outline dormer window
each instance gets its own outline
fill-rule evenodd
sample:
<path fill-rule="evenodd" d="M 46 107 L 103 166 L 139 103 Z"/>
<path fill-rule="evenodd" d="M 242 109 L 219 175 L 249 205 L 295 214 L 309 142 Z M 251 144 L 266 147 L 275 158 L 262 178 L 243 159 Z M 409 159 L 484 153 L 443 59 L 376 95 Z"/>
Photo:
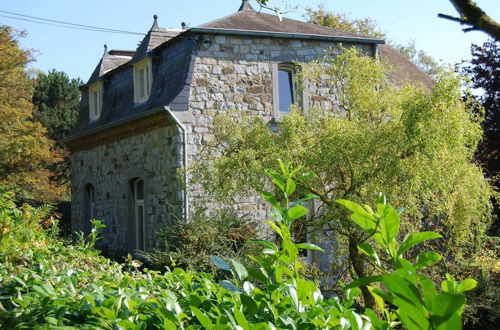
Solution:
<path fill-rule="evenodd" d="M 103 90 L 101 81 L 99 81 L 89 86 L 89 117 L 91 121 L 98 120 L 102 111 L 102 104 L 103 94 L 102 90 Z"/>
<path fill-rule="evenodd" d="M 149 97 L 151 91 L 152 77 L 152 67 L 150 58 L 147 58 L 134 65 L 134 100 L 136 104 L 146 101 Z"/>

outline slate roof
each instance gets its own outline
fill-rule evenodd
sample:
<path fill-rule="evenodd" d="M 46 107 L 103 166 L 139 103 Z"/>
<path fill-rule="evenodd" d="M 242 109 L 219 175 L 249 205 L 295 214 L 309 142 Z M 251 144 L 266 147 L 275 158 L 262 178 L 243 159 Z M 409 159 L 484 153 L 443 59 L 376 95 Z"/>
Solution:
<path fill-rule="evenodd" d="M 221 30 L 240 31 L 251 32 L 261 34 L 273 34 L 279 37 L 281 33 L 284 36 L 292 36 L 297 38 L 311 36 L 317 39 L 327 38 L 352 39 L 359 42 L 380 43 L 385 43 L 382 39 L 373 38 L 341 30 L 318 25 L 304 22 L 292 19 L 284 18 L 280 21 L 277 15 L 273 15 L 255 11 L 247 1 L 244 1 L 239 9 L 236 13 L 210 22 L 191 29 L 192 32 L 197 32 L 203 30 L 212 30 L 216 31 Z"/>
<path fill-rule="evenodd" d="M 131 65 L 141 60 L 147 56 L 150 56 L 150 53 L 153 49 L 178 35 L 184 31 L 180 30 L 173 30 L 161 28 L 158 25 L 157 19 L 158 19 L 157 15 L 154 15 L 154 21 L 152 26 L 142 41 L 139 45 L 136 51 L 134 56 L 130 62 Z"/>
<path fill-rule="evenodd" d="M 108 72 L 130 61 L 135 53 L 134 51 L 112 50 L 108 52 L 106 44 L 104 47 L 104 52 L 103 56 L 96 67 L 88 81 L 87 86 L 101 79 Z"/>
<path fill-rule="evenodd" d="M 392 70 L 388 74 L 389 81 L 395 85 L 401 86 L 405 83 L 412 82 L 420 83 L 427 88 L 430 89 L 436 84 L 429 75 L 420 70 L 417 66 L 398 51 L 389 45 L 379 45 L 378 48 L 380 59 L 391 66 Z"/>

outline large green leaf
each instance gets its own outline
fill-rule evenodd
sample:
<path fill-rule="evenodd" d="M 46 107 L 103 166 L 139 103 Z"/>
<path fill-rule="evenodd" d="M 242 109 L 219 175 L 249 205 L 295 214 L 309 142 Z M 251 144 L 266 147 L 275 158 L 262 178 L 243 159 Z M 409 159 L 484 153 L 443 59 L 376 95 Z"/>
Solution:
<path fill-rule="evenodd" d="M 231 262 L 236 273 L 240 281 L 244 279 L 248 276 L 248 273 L 246 269 L 242 264 L 237 261 L 233 259 L 231 259 Z"/>
<path fill-rule="evenodd" d="M 414 246 L 423 242 L 427 240 L 435 239 L 443 237 L 441 235 L 435 232 L 427 231 L 429 232 L 421 232 L 411 235 L 410 236 L 405 238 L 398 250 L 398 255 L 401 255 L 407 251 Z"/>
<path fill-rule="evenodd" d="M 308 209 L 301 205 L 295 205 L 287 211 L 287 216 L 289 220 L 293 220 L 301 217 L 307 214 L 308 213 Z"/>
<path fill-rule="evenodd" d="M 445 322 L 454 314 L 459 314 L 465 304 L 466 299 L 464 295 L 459 293 L 454 293 L 442 292 L 435 297 L 430 307 L 430 310 L 433 316 L 433 321 L 435 321 L 437 325 L 441 323 Z"/>
<path fill-rule="evenodd" d="M 417 269 L 423 268 L 423 267 L 434 264 L 440 261 L 441 260 L 441 256 L 440 254 L 436 252 L 431 251 L 429 252 L 425 252 L 418 254 L 414 264 L 414 267 Z"/>
<path fill-rule="evenodd" d="M 388 244 L 395 238 L 399 231 L 400 222 L 399 217 L 395 209 L 388 205 L 381 204 L 377 204 L 377 208 L 379 219 L 380 232 L 385 243 Z"/>
<path fill-rule="evenodd" d="M 463 292 L 468 291 L 474 289 L 477 285 L 477 281 L 473 279 L 469 278 L 462 281 L 458 284 L 457 291 L 459 292 Z"/>
<path fill-rule="evenodd" d="M 266 191 L 259 191 L 259 194 L 273 206 L 276 208 L 277 207 L 279 207 L 279 203 L 274 195 L 274 194 L 271 193 Z"/>
<path fill-rule="evenodd" d="M 380 265 L 381 265 L 381 263 L 378 255 L 374 248 L 368 242 L 364 242 L 357 245 L 358 249 L 364 254 L 368 256 L 375 264 Z"/>
<path fill-rule="evenodd" d="M 300 244 L 295 244 L 295 247 L 299 249 L 303 249 L 310 250 L 319 251 L 325 253 L 325 251 L 320 247 L 312 243 L 298 243 Z"/>
<path fill-rule="evenodd" d="M 407 303 L 419 309 L 422 304 L 418 290 L 412 283 L 401 276 L 393 274 L 387 274 L 382 276 L 383 278 L 383 282 L 393 295 Z"/>
<path fill-rule="evenodd" d="M 366 211 L 363 207 L 358 204 L 348 200 L 340 199 L 335 201 L 337 202 L 337 203 L 345 207 L 352 212 L 355 213 L 362 215 L 367 218 L 373 220 L 371 221 L 375 221 L 375 217 Z"/>
<path fill-rule="evenodd" d="M 278 249 L 276 245 L 273 242 L 265 240 L 253 239 L 249 241 L 249 242 L 261 245 L 266 247 L 277 251 Z"/>
<path fill-rule="evenodd" d="M 380 282 L 383 280 L 383 276 L 368 276 L 370 277 L 365 277 L 359 278 L 353 281 L 344 287 L 344 289 L 348 289 L 365 285 L 370 284 L 376 282 Z"/>
<path fill-rule="evenodd" d="M 295 191 L 296 187 L 296 183 L 292 180 L 291 179 L 287 179 L 286 184 L 285 191 L 288 196 L 292 195 Z"/>
<path fill-rule="evenodd" d="M 208 317 L 197 308 L 193 306 L 190 306 L 191 309 L 193 313 L 196 317 L 200 323 L 205 329 L 209 329 L 213 328 L 213 325 L 209 317 Z"/>

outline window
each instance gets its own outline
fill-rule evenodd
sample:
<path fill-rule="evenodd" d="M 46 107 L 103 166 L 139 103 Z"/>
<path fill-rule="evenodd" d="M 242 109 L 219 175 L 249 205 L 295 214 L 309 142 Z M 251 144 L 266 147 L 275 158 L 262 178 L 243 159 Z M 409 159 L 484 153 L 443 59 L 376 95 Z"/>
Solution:
<path fill-rule="evenodd" d="M 152 76 L 152 72 L 151 59 L 147 58 L 137 63 L 134 67 L 134 97 L 135 103 L 140 103 L 146 101 L 149 97 L 151 90 Z"/>
<path fill-rule="evenodd" d="M 278 90 L 279 88 L 278 102 L 279 112 L 290 112 L 290 107 L 295 101 L 295 91 L 293 79 L 293 67 L 285 66 L 279 66 L 278 71 Z"/>
<path fill-rule="evenodd" d="M 146 249 L 146 227 L 145 218 L 144 195 L 144 181 L 141 179 L 135 179 L 130 183 L 132 184 L 133 200 L 133 212 L 134 222 L 133 224 L 135 236 L 135 249 L 145 251 Z"/>
<path fill-rule="evenodd" d="M 99 118 L 102 110 L 102 82 L 99 81 L 89 86 L 89 117 L 91 121 L 96 120 Z"/>
<path fill-rule="evenodd" d="M 86 234 L 90 234 L 91 228 L 91 224 L 90 220 L 96 219 L 95 218 L 95 205 L 96 207 L 95 198 L 95 190 L 93 185 L 88 183 L 85 187 L 84 192 L 85 196 L 84 197 L 84 209 L 85 213 L 84 226 L 84 231 Z"/>

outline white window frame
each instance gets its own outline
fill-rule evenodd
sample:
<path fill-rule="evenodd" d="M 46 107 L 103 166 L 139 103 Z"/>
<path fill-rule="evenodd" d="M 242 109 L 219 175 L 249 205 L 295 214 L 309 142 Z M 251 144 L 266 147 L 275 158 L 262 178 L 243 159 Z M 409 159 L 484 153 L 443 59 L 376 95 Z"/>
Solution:
<path fill-rule="evenodd" d="M 151 88 L 153 80 L 152 71 L 152 63 L 151 58 L 145 58 L 134 65 L 134 100 L 135 104 L 141 103 L 147 101 L 149 97 L 151 92 Z"/>
<path fill-rule="evenodd" d="M 145 185 L 143 179 L 138 178 L 133 181 L 133 191 L 134 213 L 134 218 L 135 240 L 135 249 L 145 251 L 146 249 L 146 230 L 145 207 L 144 199 L 145 195 Z M 142 184 L 143 195 L 141 200 L 138 195 L 139 188 L 138 190 L 139 184 Z M 142 216 L 142 229 L 139 220 L 141 214 Z M 141 212 L 141 207 L 142 209 L 142 215 Z"/>
<path fill-rule="evenodd" d="M 98 81 L 89 86 L 89 117 L 90 121 L 93 121 L 99 119 L 102 111 L 103 97 L 103 86 L 102 81 Z"/>

